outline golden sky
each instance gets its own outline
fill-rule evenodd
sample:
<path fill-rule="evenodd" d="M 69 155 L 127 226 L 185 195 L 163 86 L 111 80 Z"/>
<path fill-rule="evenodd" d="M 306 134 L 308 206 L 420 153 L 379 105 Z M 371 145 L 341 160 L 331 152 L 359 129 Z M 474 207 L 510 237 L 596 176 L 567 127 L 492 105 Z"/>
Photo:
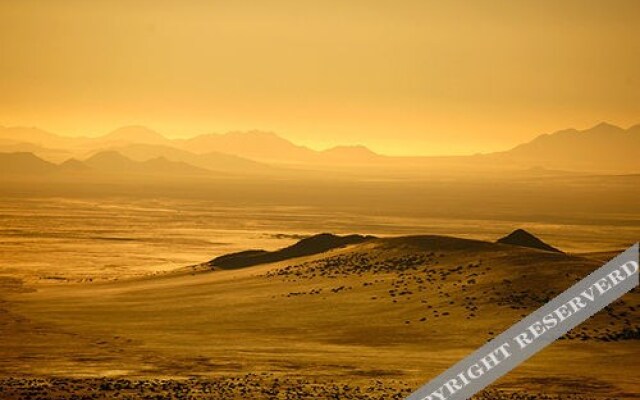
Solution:
<path fill-rule="evenodd" d="M 542 133 L 569 127 L 586 128 L 604 120 L 625 127 L 640 122 L 640 1 L 539 1 L 317 0 L 215 1 L 0 0 L 0 125 L 36 126 L 68 135 L 100 135 L 122 125 L 142 124 L 174 137 L 202 133 L 252 129 L 271 130 L 295 142 L 320 149 L 339 144 L 363 144 L 386 154 L 462 154 L 506 149 Z"/>

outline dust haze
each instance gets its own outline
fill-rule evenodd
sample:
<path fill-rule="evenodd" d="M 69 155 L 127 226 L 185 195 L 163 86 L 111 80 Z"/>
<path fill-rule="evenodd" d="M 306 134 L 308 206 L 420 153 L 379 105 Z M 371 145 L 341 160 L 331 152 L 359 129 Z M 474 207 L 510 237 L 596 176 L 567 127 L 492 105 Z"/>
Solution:
<path fill-rule="evenodd" d="M 267 6 L 259 2 L 64 2 L 3 2 L 0 9 L 0 400 L 148 399 L 402 399 L 640 239 L 640 118 L 637 2 L 622 0 L 612 2 L 402 2 L 273 2 Z M 640 395 L 640 298 L 636 288 L 474 397 L 483 400 L 637 399 Z"/>

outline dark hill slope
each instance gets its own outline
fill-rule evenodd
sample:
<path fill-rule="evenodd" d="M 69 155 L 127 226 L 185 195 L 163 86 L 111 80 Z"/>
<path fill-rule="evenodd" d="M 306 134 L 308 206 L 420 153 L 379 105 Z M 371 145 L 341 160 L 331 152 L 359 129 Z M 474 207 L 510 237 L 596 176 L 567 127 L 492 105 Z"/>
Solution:
<path fill-rule="evenodd" d="M 497 240 L 497 243 L 513 245 L 537 249 L 546 251 L 562 253 L 562 251 L 544 242 L 532 234 L 522 229 L 517 229 L 508 235 L 502 238 Z"/>
<path fill-rule="evenodd" d="M 213 267 L 228 269 L 239 268 L 280 261 L 322 253 L 332 249 L 338 248 L 353 244 L 358 244 L 375 238 L 371 236 L 354 235 L 340 236 L 327 233 L 323 233 L 306 238 L 288 247 L 274 251 L 256 250 L 250 250 L 221 256 L 211 260 L 208 264 Z"/>

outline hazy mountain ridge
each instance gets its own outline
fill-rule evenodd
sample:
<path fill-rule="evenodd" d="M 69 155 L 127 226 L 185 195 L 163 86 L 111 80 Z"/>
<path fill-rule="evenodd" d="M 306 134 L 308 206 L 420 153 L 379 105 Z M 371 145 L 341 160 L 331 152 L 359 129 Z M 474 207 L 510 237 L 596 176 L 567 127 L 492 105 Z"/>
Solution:
<path fill-rule="evenodd" d="M 262 174 L 275 172 L 276 168 L 266 164 L 251 160 L 235 155 L 217 152 L 209 152 L 198 154 L 165 145 L 158 145 L 134 143 L 111 147 L 109 150 L 117 152 L 135 161 L 147 161 L 155 158 L 162 157 L 172 161 L 187 163 L 196 167 L 213 171 L 221 172 Z"/>
<path fill-rule="evenodd" d="M 40 174 L 54 172 L 58 166 L 54 164 L 41 159 L 32 153 L 26 152 L 16 152 L 14 153 L 0 153 L 0 164 L 2 167 L 0 170 L 0 175 L 11 174 L 15 174 L 19 175 L 26 174 Z"/>
<path fill-rule="evenodd" d="M 84 164 L 96 171 L 111 173 L 115 172 L 124 173 L 163 174 L 182 174 L 191 175 L 206 174 L 210 172 L 183 162 L 172 161 L 162 157 L 158 157 L 143 161 L 134 161 L 118 152 L 114 151 L 104 151 L 94 155 L 85 161 Z"/>
<path fill-rule="evenodd" d="M 298 162 L 302 162 L 311 158 L 317 153 L 306 147 L 297 145 L 271 132 L 253 131 L 243 132 L 236 131 L 223 134 L 206 134 L 182 141 L 178 141 L 178 147 L 198 153 L 202 153 L 214 151 L 235 155 L 259 161 L 279 163 Z"/>
<path fill-rule="evenodd" d="M 59 164 L 55 164 L 44 160 L 31 153 L 26 152 L 6 153 L 0 153 L 0 164 L 4 166 L 0 172 L 0 176 L 26 177 L 49 176 L 65 176 L 71 172 L 73 177 L 78 177 L 78 173 L 88 177 L 98 178 L 105 174 L 112 174 L 120 176 L 140 175 L 161 176 L 173 175 L 184 176 L 201 176 L 214 175 L 213 171 L 202 169 L 183 162 L 171 161 L 163 157 L 159 157 L 144 161 L 134 161 L 115 151 L 103 151 L 83 161 L 73 158 L 67 160 Z"/>
<path fill-rule="evenodd" d="M 171 141 L 159 133 L 143 126 L 125 126 L 117 129 L 99 138 L 97 140 L 108 142 L 138 143 L 153 144 L 167 144 Z"/>
<path fill-rule="evenodd" d="M 538 166 L 555 169 L 598 171 L 640 171 L 640 163 L 637 157 L 637 152 L 640 147 L 640 125 L 635 125 L 625 130 L 617 126 L 606 123 L 602 123 L 585 130 L 568 129 L 549 134 L 540 135 L 530 142 L 519 145 L 507 152 L 497 153 L 488 156 L 498 160 L 509 161 L 523 165 Z"/>
<path fill-rule="evenodd" d="M 255 131 L 200 135 L 189 139 L 168 139 L 156 131 L 140 126 L 123 127 L 98 138 L 72 138 L 60 136 L 37 128 L 0 127 L 0 153 L 30 152 L 43 159 L 59 163 L 69 158 L 85 159 L 105 151 L 114 151 L 134 161 L 142 162 L 160 158 L 206 170 L 243 174 L 276 174 L 284 172 L 282 168 L 345 169 L 369 168 L 369 173 L 394 171 L 405 174 L 422 174 L 430 172 L 488 170 L 526 170 L 539 171 L 566 171 L 608 173 L 640 173 L 640 163 L 635 154 L 640 145 L 640 124 L 624 129 L 605 122 L 585 130 L 568 129 L 541 135 L 532 140 L 507 151 L 467 156 L 414 157 L 387 156 L 378 154 L 363 146 L 338 146 L 320 152 L 295 144 L 271 132 Z"/>

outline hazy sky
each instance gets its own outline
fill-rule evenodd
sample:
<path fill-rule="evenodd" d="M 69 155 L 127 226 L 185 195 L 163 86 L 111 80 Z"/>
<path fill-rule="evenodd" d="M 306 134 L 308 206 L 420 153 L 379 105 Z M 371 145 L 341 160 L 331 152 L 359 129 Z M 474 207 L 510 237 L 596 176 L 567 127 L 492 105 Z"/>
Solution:
<path fill-rule="evenodd" d="M 72 135 L 98 135 L 122 125 L 144 124 L 170 136 L 249 129 L 271 130 L 298 143 L 321 149 L 336 144 L 365 144 L 379 152 L 391 154 L 460 154 L 505 149 L 542 133 L 569 127 L 585 128 L 604 120 L 627 127 L 640 121 L 640 1 L 486 1 L 368 0 L 172 1 L 0 0 L 0 125 L 29 125 Z"/>

